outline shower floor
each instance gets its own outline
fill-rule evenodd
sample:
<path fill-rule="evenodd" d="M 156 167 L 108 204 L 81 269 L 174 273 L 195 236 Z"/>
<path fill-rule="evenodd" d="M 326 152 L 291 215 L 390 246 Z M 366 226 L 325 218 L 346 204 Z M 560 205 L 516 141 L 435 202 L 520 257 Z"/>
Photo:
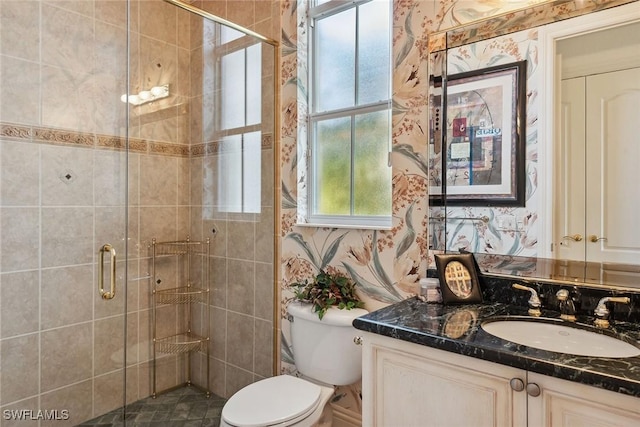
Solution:
<path fill-rule="evenodd" d="M 150 397 L 141 400 L 127 406 L 126 426 L 145 427 L 186 427 L 207 426 L 219 427 L 223 404 L 227 401 L 215 395 L 208 398 L 202 391 L 193 387 L 182 387 L 160 395 L 154 399 Z M 116 410 L 81 424 L 82 427 L 92 427 L 125 426 L 121 416 L 121 410 Z"/>

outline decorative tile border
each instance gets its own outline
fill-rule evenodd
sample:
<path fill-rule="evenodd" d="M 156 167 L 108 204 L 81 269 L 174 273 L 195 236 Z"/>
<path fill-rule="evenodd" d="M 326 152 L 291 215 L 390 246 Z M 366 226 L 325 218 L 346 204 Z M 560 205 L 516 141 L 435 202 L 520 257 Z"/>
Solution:
<path fill-rule="evenodd" d="M 0 139 L 21 142 L 27 142 L 56 145 L 118 150 L 125 150 L 127 146 L 127 141 L 125 137 L 93 134 L 57 129 L 0 122 Z M 215 154 L 219 152 L 219 145 L 217 141 L 192 145 L 176 144 L 164 142 L 151 141 L 135 138 L 129 138 L 128 145 L 130 152 L 168 156 L 187 157 L 197 157 Z M 273 134 L 263 134 L 261 147 L 264 151 L 273 148 Z"/>

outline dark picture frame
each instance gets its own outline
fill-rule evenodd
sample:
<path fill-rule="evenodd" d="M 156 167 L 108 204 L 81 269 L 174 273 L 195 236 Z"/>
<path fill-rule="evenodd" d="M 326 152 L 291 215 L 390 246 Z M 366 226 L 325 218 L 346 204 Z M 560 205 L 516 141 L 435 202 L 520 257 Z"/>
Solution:
<path fill-rule="evenodd" d="M 440 178 L 431 180 L 442 184 L 430 186 L 430 201 L 433 205 L 470 206 L 525 206 L 526 104 L 526 60 L 448 76 L 445 87 L 446 97 L 443 120 L 446 127 L 446 140 L 439 157 L 439 166 L 433 170 L 440 174 Z"/>
<path fill-rule="evenodd" d="M 444 304 L 469 304 L 482 302 L 482 296 L 479 279 L 477 273 L 477 265 L 472 254 L 435 254 L 435 260 L 439 278 L 442 297 Z"/>

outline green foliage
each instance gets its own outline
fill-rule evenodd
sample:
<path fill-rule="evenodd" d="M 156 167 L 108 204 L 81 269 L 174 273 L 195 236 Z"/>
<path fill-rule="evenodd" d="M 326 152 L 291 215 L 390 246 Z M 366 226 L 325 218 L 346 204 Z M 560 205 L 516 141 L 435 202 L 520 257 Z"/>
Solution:
<path fill-rule="evenodd" d="M 313 307 L 313 311 L 318 313 L 319 318 L 322 319 L 329 307 L 334 306 L 340 309 L 362 308 L 364 304 L 358 297 L 355 292 L 355 283 L 348 278 L 337 274 L 332 274 L 322 271 L 312 280 L 305 280 L 301 283 L 295 283 L 291 285 L 294 289 L 296 299 L 304 302 L 311 303 Z"/>

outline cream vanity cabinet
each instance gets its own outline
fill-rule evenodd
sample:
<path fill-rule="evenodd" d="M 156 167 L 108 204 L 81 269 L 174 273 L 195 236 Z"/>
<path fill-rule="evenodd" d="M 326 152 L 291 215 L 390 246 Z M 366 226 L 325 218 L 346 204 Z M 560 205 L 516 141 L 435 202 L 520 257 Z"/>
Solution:
<path fill-rule="evenodd" d="M 640 426 L 640 399 L 586 385 L 533 373 L 523 370 L 375 334 L 363 332 L 363 426 L 393 427 L 498 426 L 552 426 L 556 427 L 623 426 Z"/>

